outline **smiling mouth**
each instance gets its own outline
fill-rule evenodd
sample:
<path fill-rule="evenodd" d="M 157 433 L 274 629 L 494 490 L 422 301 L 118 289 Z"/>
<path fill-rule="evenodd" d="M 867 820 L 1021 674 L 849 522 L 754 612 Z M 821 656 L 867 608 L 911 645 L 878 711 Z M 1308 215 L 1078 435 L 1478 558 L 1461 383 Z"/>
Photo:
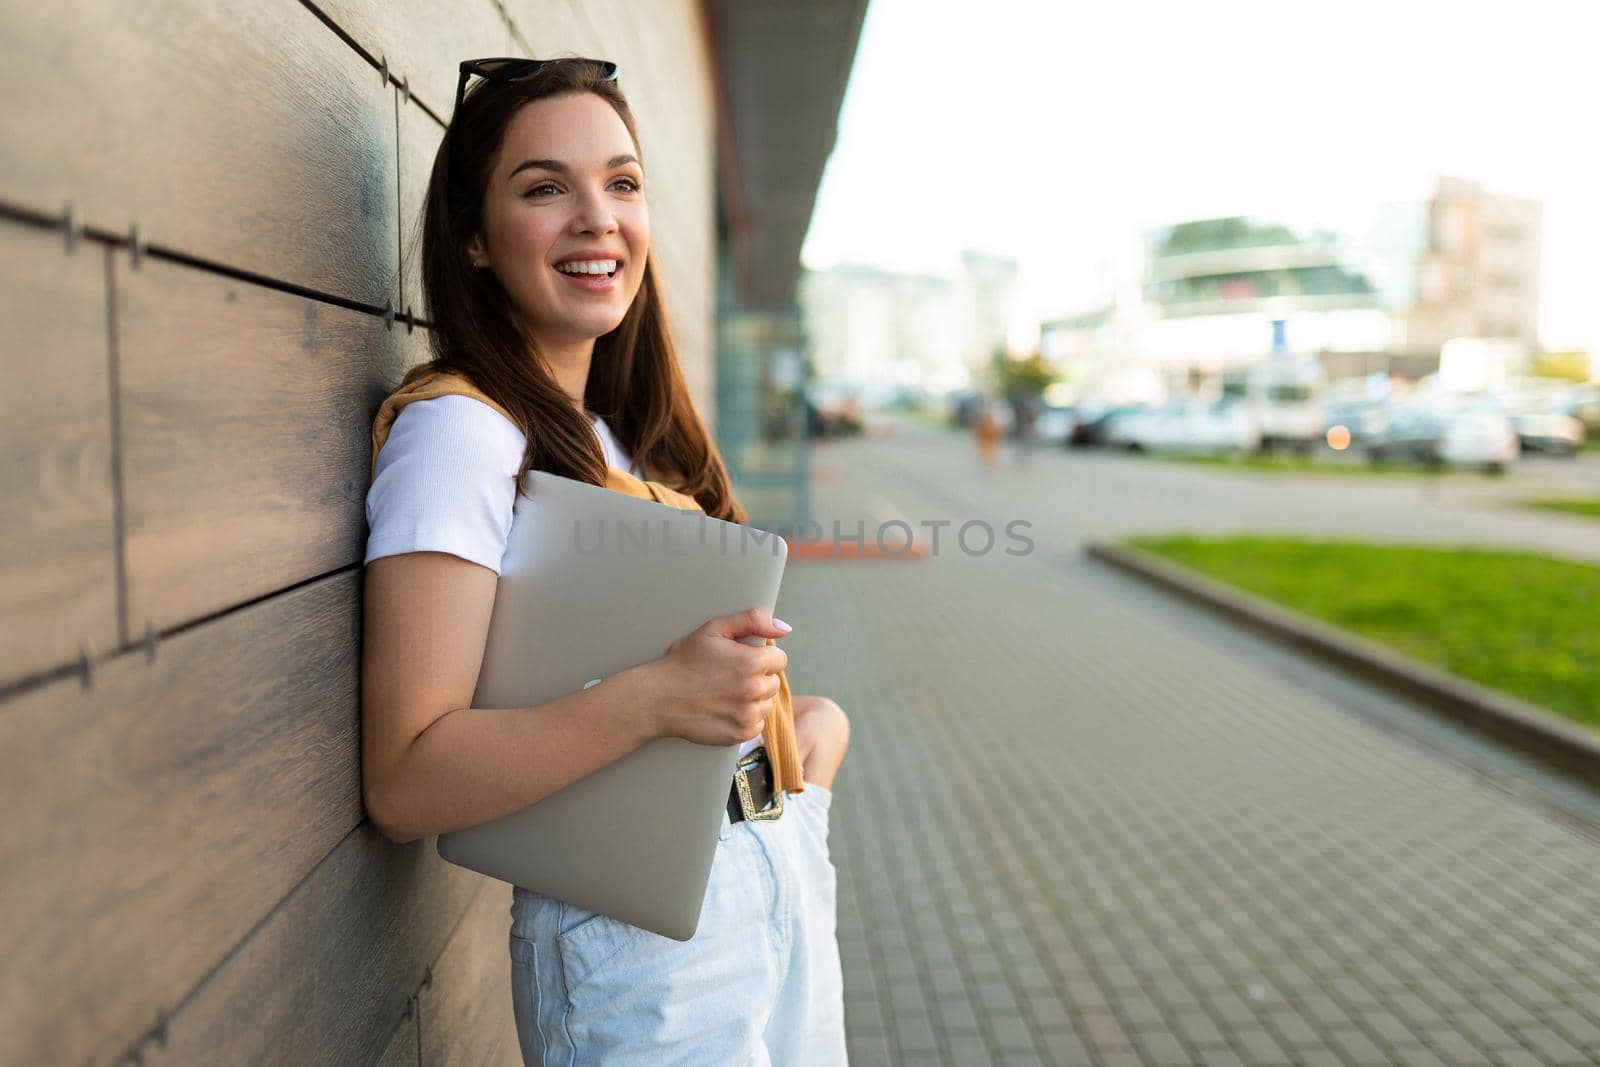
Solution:
<path fill-rule="evenodd" d="M 580 278 L 613 277 L 622 266 L 622 261 L 618 260 L 610 261 L 581 261 L 573 266 L 577 268 L 558 266 L 554 269 L 568 277 Z M 609 270 L 594 269 L 590 264 L 602 267 L 607 263 L 611 264 Z"/>

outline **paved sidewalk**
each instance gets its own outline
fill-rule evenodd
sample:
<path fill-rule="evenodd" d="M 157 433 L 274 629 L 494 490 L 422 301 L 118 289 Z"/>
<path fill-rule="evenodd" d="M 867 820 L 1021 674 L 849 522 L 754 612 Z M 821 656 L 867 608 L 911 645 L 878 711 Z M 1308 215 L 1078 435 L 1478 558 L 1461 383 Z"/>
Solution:
<path fill-rule="evenodd" d="M 931 561 L 795 563 L 778 609 L 797 629 L 786 641 L 795 692 L 831 694 L 852 714 L 853 740 L 832 807 L 852 1063 L 1256 1064 L 1591 1064 L 1600 1062 L 1600 834 L 1530 798 L 1513 796 L 1431 748 L 1379 727 L 1333 679 L 1301 683 L 1321 668 L 1283 666 L 1285 655 L 1081 558 L 1067 505 L 1034 482 L 978 478 L 967 451 L 850 441 L 819 449 L 818 518 L 874 526 L 890 511 L 911 520 L 1035 518 L 1036 552 L 969 556 L 945 544 Z M 1094 510 L 1097 501 L 1077 492 L 1072 505 Z"/>

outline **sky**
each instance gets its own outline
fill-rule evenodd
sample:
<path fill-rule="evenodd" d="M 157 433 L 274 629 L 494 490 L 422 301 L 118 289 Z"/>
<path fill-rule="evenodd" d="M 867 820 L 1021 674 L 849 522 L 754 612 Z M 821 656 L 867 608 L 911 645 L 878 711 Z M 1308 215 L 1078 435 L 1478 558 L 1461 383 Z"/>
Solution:
<path fill-rule="evenodd" d="M 1540 198 L 1545 205 L 1541 329 L 1547 347 L 1583 346 L 1600 353 L 1600 133 L 1600 77 L 1594 57 L 1600 10 L 1595 0 L 1453 0 L 1348 0 L 1335 4 L 1288 0 L 1115 0 L 987 0 L 979 5 L 948 0 L 871 0 L 802 258 L 808 268 L 860 262 L 910 272 L 953 274 L 969 246 L 1019 259 L 1021 312 L 1029 322 L 1087 308 L 1103 296 L 1108 265 L 1125 261 L 1142 230 L 1180 220 L 1231 215 L 1297 215 L 1427 197 L 1437 174 L 1475 179 L 1494 192 Z"/>

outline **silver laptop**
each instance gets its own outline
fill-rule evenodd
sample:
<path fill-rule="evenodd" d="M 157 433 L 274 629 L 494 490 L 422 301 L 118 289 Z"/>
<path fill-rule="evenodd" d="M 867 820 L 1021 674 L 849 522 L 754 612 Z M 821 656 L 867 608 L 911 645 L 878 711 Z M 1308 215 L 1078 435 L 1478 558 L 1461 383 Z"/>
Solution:
<path fill-rule="evenodd" d="M 540 471 L 529 471 L 517 500 L 472 707 L 505 709 L 533 706 L 582 689 L 586 684 L 663 655 L 671 643 L 714 617 L 756 607 L 773 612 L 788 551 L 780 536 Z M 438 853 L 447 861 L 682 941 L 692 938 L 698 924 L 739 746 L 704 746 L 679 738 L 659 738 L 523 810 L 484 825 L 438 836 Z"/>

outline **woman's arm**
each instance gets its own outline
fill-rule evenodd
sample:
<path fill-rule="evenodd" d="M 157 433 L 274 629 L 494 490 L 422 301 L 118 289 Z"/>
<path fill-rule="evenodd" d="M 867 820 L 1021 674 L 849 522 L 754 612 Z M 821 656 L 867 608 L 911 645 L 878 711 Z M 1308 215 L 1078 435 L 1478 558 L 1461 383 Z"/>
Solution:
<path fill-rule="evenodd" d="M 399 843 L 479 824 L 511 813 L 612 762 L 657 736 L 636 672 L 621 672 L 590 688 L 535 707 L 515 710 L 470 708 L 487 637 L 497 581 L 494 571 L 447 553 L 416 552 L 381 558 L 370 563 L 365 578 L 362 683 L 362 739 L 363 795 L 369 816 L 382 834 Z"/>
<path fill-rule="evenodd" d="M 838 769 L 848 749 L 850 733 L 849 720 L 842 708 L 828 697 L 793 695 L 792 702 L 795 719 L 796 742 L 802 764 L 802 776 L 805 781 L 831 789 Z"/>
<path fill-rule="evenodd" d="M 492 570 L 444 552 L 412 552 L 376 559 L 366 568 L 362 681 L 362 794 L 369 815 L 382 834 L 399 843 L 482 824 L 515 812 L 612 763 L 652 739 L 670 734 L 708 745 L 736 744 L 759 733 L 788 657 L 776 647 L 750 647 L 736 640 L 743 635 L 779 636 L 765 615 L 752 613 L 715 619 L 673 644 L 664 657 L 608 677 L 599 684 L 531 708 L 475 709 L 470 706 L 486 643 L 498 576 Z"/>

